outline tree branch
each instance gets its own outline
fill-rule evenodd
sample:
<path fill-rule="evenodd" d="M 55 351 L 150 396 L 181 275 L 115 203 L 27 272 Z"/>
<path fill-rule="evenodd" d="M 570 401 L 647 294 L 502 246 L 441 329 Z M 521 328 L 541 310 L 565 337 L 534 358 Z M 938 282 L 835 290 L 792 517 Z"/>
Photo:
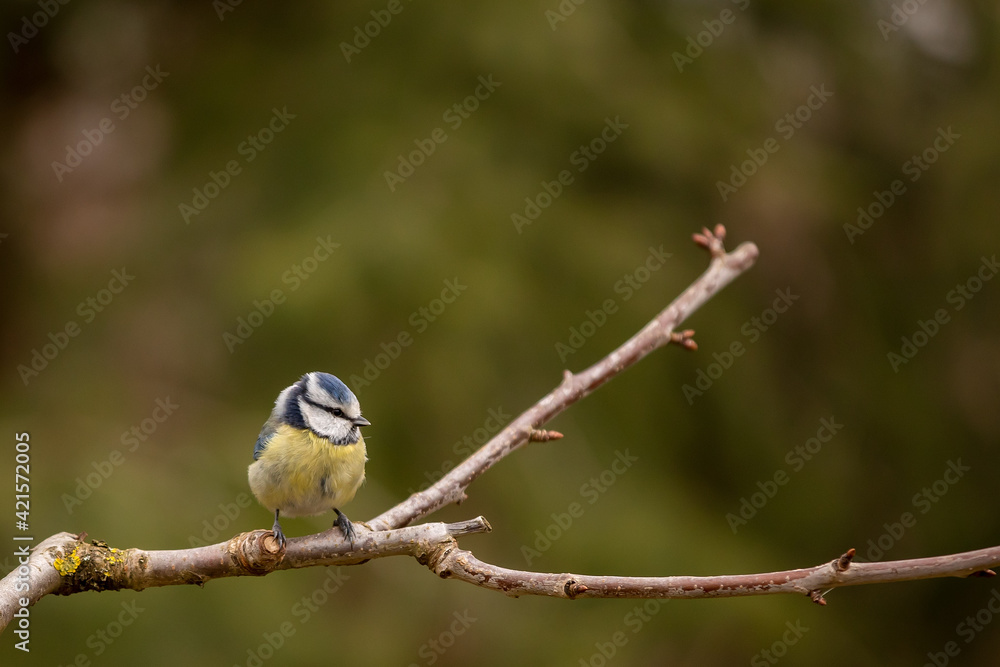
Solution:
<path fill-rule="evenodd" d="M 1000 546 L 975 551 L 936 557 L 873 563 L 852 563 L 854 548 L 831 562 L 810 568 L 746 575 L 641 577 L 601 576 L 528 572 L 503 568 L 482 562 L 466 550 L 453 549 L 432 569 L 443 578 L 454 578 L 482 587 L 503 592 L 509 596 L 532 595 L 565 598 L 660 598 L 679 599 L 717 597 L 738 597 L 784 593 L 808 595 L 815 602 L 825 605 L 822 590 L 845 586 L 950 577 L 995 576 L 994 572 L 987 568 L 1000 566 Z"/>
<path fill-rule="evenodd" d="M 528 442 L 544 442 L 561 438 L 560 433 L 539 428 L 558 414 L 660 346 L 672 343 L 696 350 L 692 331 L 673 330 L 699 307 L 753 264 L 759 252 L 750 242 L 727 254 L 723 247 L 724 229 L 720 224 L 713 233 L 706 229 L 693 237 L 712 257 L 708 270 L 644 328 L 602 360 L 575 376 L 566 370 L 562 383 L 434 485 L 413 495 L 370 522 L 350 544 L 337 529 L 289 540 L 283 551 L 270 531 L 261 530 L 240 534 L 221 544 L 175 551 L 119 550 L 99 541 L 85 542 L 85 534 L 58 533 L 38 544 L 21 565 L 0 581 L 0 629 L 5 628 L 24 605 L 32 605 L 47 594 L 67 595 L 88 590 L 142 589 L 166 585 L 204 584 L 213 579 L 236 576 L 261 576 L 277 570 L 324 565 L 353 565 L 388 556 L 411 556 L 443 578 L 452 578 L 514 596 L 668 598 L 726 597 L 784 593 L 805 594 L 818 603 L 825 604 L 821 591 L 833 587 L 942 577 L 993 576 L 991 568 L 1000 566 L 1000 547 L 938 557 L 879 563 L 853 563 L 853 548 L 833 561 L 812 568 L 749 575 L 641 577 L 600 576 L 526 572 L 487 564 L 457 545 L 460 536 L 492 530 L 483 517 L 453 524 L 435 523 L 408 525 L 449 503 L 463 501 L 468 485 L 501 459 Z"/>
<path fill-rule="evenodd" d="M 708 269 L 665 309 L 636 334 L 602 360 L 576 375 L 566 370 L 561 384 L 514 420 L 505 428 L 468 458 L 427 489 L 416 493 L 369 522 L 374 530 L 383 530 L 405 526 L 449 504 L 462 502 L 466 497 L 465 491 L 471 483 L 507 455 L 529 442 L 532 433 L 566 409 L 659 347 L 675 341 L 690 350 L 695 348 L 691 330 L 676 334 L 674 330 L 691 314 L 741 274 L 752 266 L 758 256 L 758 248 L 752 243 L 744 243 L 727 255 L 724 249 L 725 228 L 719 224 L 713 232 L 706 229 L 694 236 L 695 242 L 708 250 L 712 258 Z"/>
<path fill-rule="evenodd" d="M 455 537 L 491 531 L 491 526 L 482 516 L 471 520 L 451 524 L 433 523 L 380 532 L 359 530 L 353 545 L 345 540 L 338 527 L 310 536 L 289 539 L 283 552 L 269 529 L 240 534 L 223 543 L 181 550 L 148 551 L 136 548 L 118 549 L 99 541 L 85 542 L 86 534 L 59 533 L 44 540 L 35 547 L 26 562 L 0 580 L 0 629 L 6 627 L 19 607 L 19 598 L 27 598 L 29 607 L 47 594 L 68 595 L 80 592 L 130 589 L 139 591 L 153 587 L 190 584 L 202 585 L 214 579 L 241 576 L 263 576 L 273 571 L 323 565 L 356 565 L 371 559 L 392 556 L 411 556 L 423 563 L 431 562 L 431 554 L 445 551 L 457 545 Z M 27 585 L 26 591 L 17 587 L 23 580 Z"/>
<path fill-rule="evenodd" d="M 238 576 L 262 576 L 272 571 L 323 565 L 357 565 L 376 557 L 411 556 L 442 578 L 455 579 L 512 596 L 533 595 L 570 599 L 599 598 L 681 599 L 782 594 L 803 594 L 825 606 L 822 590 L 836 587 L 946 577 L 995 576 L 990 567 L 1000 566 L 1000 547 L 936 557 L 875 563 L 852 563 L 854 548 L 830 562 L 810 568 L 757 574 L 706 576 L 629 577 L 529 572 L 505 568 L 480 561 L 469 551 L 458 548 L 457 536 L 492 531 L 483 516 L 470 520 L 452 524 L 432 523 L 385 531 L 359 531 L 353 547 L 334 529 L 310 536 L 289 539 L 283 554 L 270 531 L 260 530 L 238 535 L 227 542 L 204 547 L 171 551 L 119 550 L 101 542 L 85 543 L 84 537 L 62 532 L 39 543 L 26 565 L 29 573 L 29 593 L 13 594 L 19 571 L 10 572 L 0 583 L 0 625 L 6 628 L 18 607 L 18 594 L 33 604 L 46 594 L 67 595 L 89 590 L 143 590 L 151 587 L 188 584 L 203 585 L 213 579 Z"/>

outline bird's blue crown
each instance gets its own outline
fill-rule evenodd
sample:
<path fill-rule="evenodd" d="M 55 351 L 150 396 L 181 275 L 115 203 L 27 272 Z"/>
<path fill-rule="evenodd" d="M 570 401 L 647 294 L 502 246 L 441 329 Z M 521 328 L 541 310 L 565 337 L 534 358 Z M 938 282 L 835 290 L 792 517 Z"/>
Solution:
<path fill-rule="evenodd" d="M 357 398 L 349 388 L 337 377 L 328 373 L 322 372 L 313 372 L 303 376 L 300 381 L 304 386 L 310 375 L 314 376 L 320 388 L 327 392 L 341 404 L 346 405 L 357 402 Z"/>

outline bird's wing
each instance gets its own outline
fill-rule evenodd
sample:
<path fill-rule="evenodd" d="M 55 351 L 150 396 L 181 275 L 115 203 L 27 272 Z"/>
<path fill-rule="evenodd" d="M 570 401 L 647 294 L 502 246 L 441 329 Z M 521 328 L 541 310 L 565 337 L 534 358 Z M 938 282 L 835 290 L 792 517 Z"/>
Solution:
<path fill-rule="evenodd" d="M 253 460 L 258 460 L 260 456 L 266 448 L 269 442 L 274 436 L 277 430 L 276 420 L 269 419 L 264 425 L 259 435 L 254 448 Z"/>

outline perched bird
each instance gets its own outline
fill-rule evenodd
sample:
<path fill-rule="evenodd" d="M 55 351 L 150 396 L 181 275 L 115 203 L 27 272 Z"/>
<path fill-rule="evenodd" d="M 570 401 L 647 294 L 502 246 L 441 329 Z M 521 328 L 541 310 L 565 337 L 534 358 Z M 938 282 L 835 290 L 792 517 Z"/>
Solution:
<path fill-rule="evenodd" d="M 294 517 L 320 514 L 332 509 L 338 514 L 335 524 L 352 543 L 355 533 L 351 522 L 339 508 L 352 499 L 365 478 L 366 446 L 359 427 L 371 425 L 362 415 L 357 398 L 341 380 L 328 373 L 310 371 L 280 393 L 270 416 L 264 425 L 257 440 L 248 474 L 250 487 L 260 504 L 274 513 L 273 534 L 283 549 L 286 541 L 279 522 L 279 515 Z"/>

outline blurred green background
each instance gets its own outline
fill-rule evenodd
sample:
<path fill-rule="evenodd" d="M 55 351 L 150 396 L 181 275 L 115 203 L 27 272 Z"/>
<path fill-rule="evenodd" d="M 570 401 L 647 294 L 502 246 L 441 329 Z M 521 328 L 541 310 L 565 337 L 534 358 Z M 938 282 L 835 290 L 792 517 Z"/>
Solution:
<path fill-rule="evenodd" d="M 3 3 L 0 260 L 3 469 L 13 478 L 15 432 L 31 433 L 31 534 L 84 531 L 119 548 L 176 549 L 271 525 L 271 517 L 250 497 L 245 475 L 255 438 L 279 391 L 308 370 L 325 370 L 349 381 L 370 420 L 368 482 L 346 511 L 356 521 L 376 516 L 436 475 L 495 427 L 497 412 L 514 417 L 558 383 L 563 369 L 582 370 L 628 338 L 703 271 L 707 258 L 689 239 L 702 225 L 727 224 L 731 246 L 748 239 L 760 246 L 759 264 L 688 320 L 701 348 L 660 350 L 551 423 L 567 438 L 518 451 L 472 485 L 467 503 L 434 514 L 432 521 L 486 516 L 496 530 L 461 542 L 490 563 L 545 571 L 645 575 L 742 573 L 816 565 L 854 546 L 869 560 L 930 556 L 1000 544 L 996 499 L 1000 430 L 1000 280 L 987 281 L 1000 246 L 995 192 L 1000 170 L 1000 14 L 989 2 L 706 2 L 344 3 L 288 7 L 202 2 Z M 437 578 L 412 560 L 388 559 L 338 571 L 320 568 L 185 587 L 47 598 L 31 610 L 31 655 L 16 651 L 10 628 L 0 642 L 3 664 L 418 664 L 921 665 L 937 657 L 962 666 L 996 664 L 1000 627 L 986 605 L 1000 585 L 988 580 L 941 580 L 835 590 L 825 609 L 794 596 L 657 603 L 636 614 L 636 601 L 517 599 Z M 328 529 L 332 515 L 285 522 L 291 536 Z M 610 298 L 615 310 L 597 328 L 583 323 Z M 451 305 L 436 303 L 448 280 L 465 287 Z M 843 426 L 817 451 L 823 418 Z M 565 530 L 555 520 L 574 502 L 583 510 Z M 671 255 L 654 271 L 643 270 L 652 248 Z M 783 313 L 772 312 L 777 290 L 795 297 Z M 637 461 L 620 474 L 605 472 L 625 453 Z M 716 377 L 702 395 L 690 394 L 701 372 Z M 568 355 L 573 330 L 591 334 Z M 888 355 L 917 352 L 895 368 Z M 15 532 L 10 510 L 0 536 Z"/>

